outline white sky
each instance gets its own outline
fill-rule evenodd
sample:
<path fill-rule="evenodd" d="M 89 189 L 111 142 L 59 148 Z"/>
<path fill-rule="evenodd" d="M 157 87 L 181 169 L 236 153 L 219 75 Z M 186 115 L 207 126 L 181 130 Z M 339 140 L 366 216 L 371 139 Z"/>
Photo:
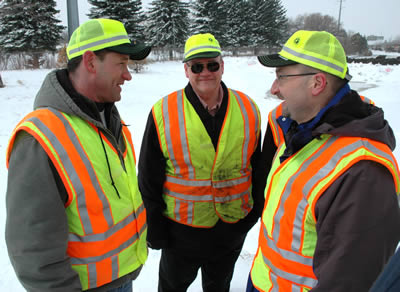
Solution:
<path fill-rule="evenodd" d="M 363 35 L 383 35 L 387 41 L 396 37 L 400 37 L 400 19 L 399 15 L 400 9 L 400 0 L 342 0 L 341 23 L 345 30 L 349 30 L 360 33 Z M 287 16 L 293 18 L 300 14 L 319 12 L 324 15 L 327 14 L 332 16 L 338 20 L 339 14 L 340 0 L 281 0 L 282 5 L 287 9 Z M 78 0 L 78 6 L 80 17 L 80 23 L 88 19 L 86 15 L 89 11 L 89 5 L 87 1 L 83 0 Z M 61 10 L 60 17 L 65 25 L 67 24 L 66 3 L 67 0 L 57 0 L 59 10 Z M 146 7 L 152 0 L 142 0 L 143 6 Z"/>
<path fill-rule="evenodd" d="M 2 121 L 0 125 L 0 193 L 3 197 L 0 201 L 0 291 L 21 292 L 25 291 L 18 282 L 9 260 L 4 238 L 5 216 L 5 198 L 7 179 L 7 171 L 5 165 L 5 151 L 11 131 L 20 119 L 31 111 L 34 98 L 45 76 L 51 70 L 14 70 L 1 72 L 2 78 L 7 87 L 0 89 L 2 103 L 0 114 Z M 153 104 L 162 97 L 173 91 L 184 87 L 187 82 L 181 60 L 172 62 L 158 62 L 146 64 L 146 71 L 139 74 L 134 74 L 131 81 L 125 83 L 122 89 L 122 99 L 117 106 L 125 122 L 129 124 L 137 157 L 139 157 L 141 141 L 148 115 Z M 399 98 L 400 86 L 400 65 L 388 66 L 365 64 L 349 64 L 353 78 L 350 84 L 352 88 L 359 89 L 367 87 L 372 87 L 360 93 L 370 98 L 385 111 L 385 117 L 389 122 L 399 143 L 400 140 L 400 116 L 398 112 L 400 104 Z M 267 93 L 275 77 L 274 69 L 263 67 L 255 57 L 243 57 L 239 58 L 225 57 L 225 68 L 223 79 L 227 86 L 244 92 L 254 99 L 260 110 L 262 118 L 262 133 L 265 133 L 268 112 L 281 102 Z M 244 291 L 252 261 L 256 251 L 259 228 L 259 222 L 248 234 L 243 249 L 236 265 L 231 287 L 231 292 L 239 292 Z M 160 251 L 150 250 L 150 255 L 138 279 L 133 282 L 134 292 L 157 291 L 158 267 Z M 187 292 L 202 292 L 200 277 L 194 282 Z M 400 146 L 394 152 L 395 157 L 400 161 Z"/>

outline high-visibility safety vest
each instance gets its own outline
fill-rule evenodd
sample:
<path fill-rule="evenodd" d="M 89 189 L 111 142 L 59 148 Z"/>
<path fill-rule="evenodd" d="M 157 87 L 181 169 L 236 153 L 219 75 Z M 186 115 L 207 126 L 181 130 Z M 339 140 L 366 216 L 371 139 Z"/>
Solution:
<path fill-rule="evenodd" d="M 281 115 L 282 117 L 282 103 L 269 112 L 268 117 L 268 123 L 272 133 L 274 143 L 278 148 L 279 144 L 284 142 L 284 136 L 283 132 L 278 123 L 277 120 Z M 360 96 L 361 99 L 366 103 L 374 105 L 376 104 L 370 99 L 364 96 Z"/>
<path fill-rule="evenodd" d="M 400 182 L 398 165 L 392 153 L 387 145 L 373 140 L 355 137 L 341 137 L 323 134 L 320 139 L 314 139 L 295 154 L 281 163 L 279 158 L 285 150 L 285 143 L 280 144 L 269 175 L 265 192 L 266 200 L 262 217 L 259 238 L 259 245 L 251 271 L 251 278 L 254 285 L 259 291 L 307 291 L 316 286 L 317 279 L 313 271 L 313 257 L 317 241 L 315 207 L 318 200 L 336 179 L 356 163 L 361 160 L 370 160 L 381 164 L 389 170 L 393 176 L 397 195 L 400 191 Z"/>
<path fill-rule="evenodd" d="M 247 96 L 240 92 L 229 89 L 229 96 L 227 109 L 216 150 L 200 118 L 182 90 L 177 91 L 163 98 L 154 105 L 152 111 L 158 134 L 161 149 L 166 159 L 166 180 L 164 184 L 163 197 L 166 204 L 165 216 L 180 223 L 194 227 L 210 228 L 216 224 L 219 218 L 225 222 L 233 223 L 243 218 L 252 210 L 253 200 L 251 193 L 252 185 L 252 177 L 250 159 L 257 146 L 260 133 L 260 117 L 257 105 Z"/>
<path fill-rule="evenodd" d="M 126 151 L 122 153 L 125 170 L 123 169 L 118 151 L 107 138 L 94 125 L 75 116 L 69 115 L 50 108 L 35 110 L 26 116 L 16 127 L 12 135 L 7 152 L 7 168 L 16 135 L 19 131 L 25 131 L 33 136 L 41 145 L 51 160 L 62 180 L 68 194 L 68 199 L 65 205 L 69 228 L 69 238 L 67 251 L 73 268 L 79 275 L 83 290 L 99 287 L 132 272 L 144 264 L 147 258 L 146 236 L 147 232 L 146 213 L 138 188 L 135 166 L 135 154 L 129 130 L 124 125 L 122 132 L 126 146 Z M 120 195 L 120 198 L 111 183 L 110 172 Z M 110 169 L 106 168 L 108 158 Z"/>

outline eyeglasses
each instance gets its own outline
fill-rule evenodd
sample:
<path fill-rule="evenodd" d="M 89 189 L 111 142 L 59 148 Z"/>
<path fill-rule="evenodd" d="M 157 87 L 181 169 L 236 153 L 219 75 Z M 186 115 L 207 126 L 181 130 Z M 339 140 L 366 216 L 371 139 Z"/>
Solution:
<path fill-rule="evenodd" d="M 280 80 L 286 77 L 304 76 L 306 76 L 318 74 L 317 72 L 311 72 L 309 73 L 292 74 L 282 75 L 277 75 L 276 79 L 277 78 L 279 80 Z"/>
<path fill-rule="evenodd" d="M 202 72 L 204 68 L 204 64 L 202 63 L 195 63 L 191 65 L 187 64 L 191 69 L 191 70 L 194 74 L 198 74 Z M 220 63 L 216 62 L 209 62 L 211 63 L 207 63 L 207 68 L 209 72 L 217 72 L 220 68 Z"/>

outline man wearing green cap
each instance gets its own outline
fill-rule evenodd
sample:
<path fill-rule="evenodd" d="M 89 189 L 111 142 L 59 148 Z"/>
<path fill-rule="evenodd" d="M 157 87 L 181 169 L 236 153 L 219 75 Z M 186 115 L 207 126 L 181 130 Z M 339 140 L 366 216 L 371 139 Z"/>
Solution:
<path fill-rule="evenodd" d="M 247 96 L 241 92 L 227 88 L 221 80 L 224 70 L 224 65 L 219 44 L 211 33 L 193 35 L 186 41 L 184 55 L 184 70 L 189 82 L 185 88 L 174 92 L 158 101 L 153 107 L 149 116 L 142 143 L 139 162 L 139 185 L 148 214 L 148 243 L 152 249 L 162 249 L 159 272 L 158 292 L 177 292 L 186 291 L 201 269 L 203 291 L 229 291 L 235 263 L 241 251 L 247 232 L 255 223 L 261 214 L 263 203 L 262 192 L 257 192 L 253 180 L 260 151 L 260 115 L 257 105 Z"/>
<path fill-rule="evenodd" d="M 67 69 L 56 70 L 48 74 L 35 98 L 34 111 L 23 118 L 13 131 L 7 151 L 8 181 L 6 200 L 7 215 L 6 228 L 6 241 L 10 259 L 19 280 L 27 291 L 112 291 L 127 292 L 132 291 L 132 282 L 138 275 L 147 257 L 146 230 L 146 214 L 137 183 L 134 151 L 130 132 L 121 119 L 114 103 L 121 99 L 121 88 L 124 82 L 133 79 L 127 67 L 129 59 L 142 60 L 149 54 L 151 48 L 141 44 L 132 44 L 122 23 L 116 20 L 104 19 L 91 19 L 74 30 L 67 48 L 68 60 Z"/>
<path fill-rule="evenodd" d="M 392 152 L 395 146 L 395 140 L 392 130 L 383 116 L 383 111 L 359 96 L 348 84 L 350 77 L 345 53 L 339 41 L 332 34 L 322 31 L 305 31 L 301 30 L 292 35 L 278 54 L 258 57 L 262 65 L 275 68 L 276 78 L 271 87 L 271 92 L 283 101 L 271 114 L 263 146 L 262 161 L 269 173 L 266 180 L 265 195 L 266 201 L 262 215 L 258 248 L 249 277 L 247 292 L 265 291 L 368 291 L 397 246 L 400 238 L 400 213 L 398 201 L 400 182 L 398 165 Z"/>

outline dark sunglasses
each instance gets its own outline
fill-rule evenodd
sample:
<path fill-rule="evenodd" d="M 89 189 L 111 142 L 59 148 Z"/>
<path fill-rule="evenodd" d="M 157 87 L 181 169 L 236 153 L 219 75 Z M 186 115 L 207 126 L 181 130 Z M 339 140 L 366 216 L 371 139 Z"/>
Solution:
<path fill-rule="evenodd" d="M 191 65 L 188 64 L 188 65 L 191 69 L 191 70 L 194 74 L 198 74 L 202 72 L 204 68 L 204 64 L 202 63 L 195 63 Z M 220 68 L 220 63 L 216 62 L 209 62 L 211 63 L 207 63 L 207 68 L 209 72 L 217 72 Z"/>

